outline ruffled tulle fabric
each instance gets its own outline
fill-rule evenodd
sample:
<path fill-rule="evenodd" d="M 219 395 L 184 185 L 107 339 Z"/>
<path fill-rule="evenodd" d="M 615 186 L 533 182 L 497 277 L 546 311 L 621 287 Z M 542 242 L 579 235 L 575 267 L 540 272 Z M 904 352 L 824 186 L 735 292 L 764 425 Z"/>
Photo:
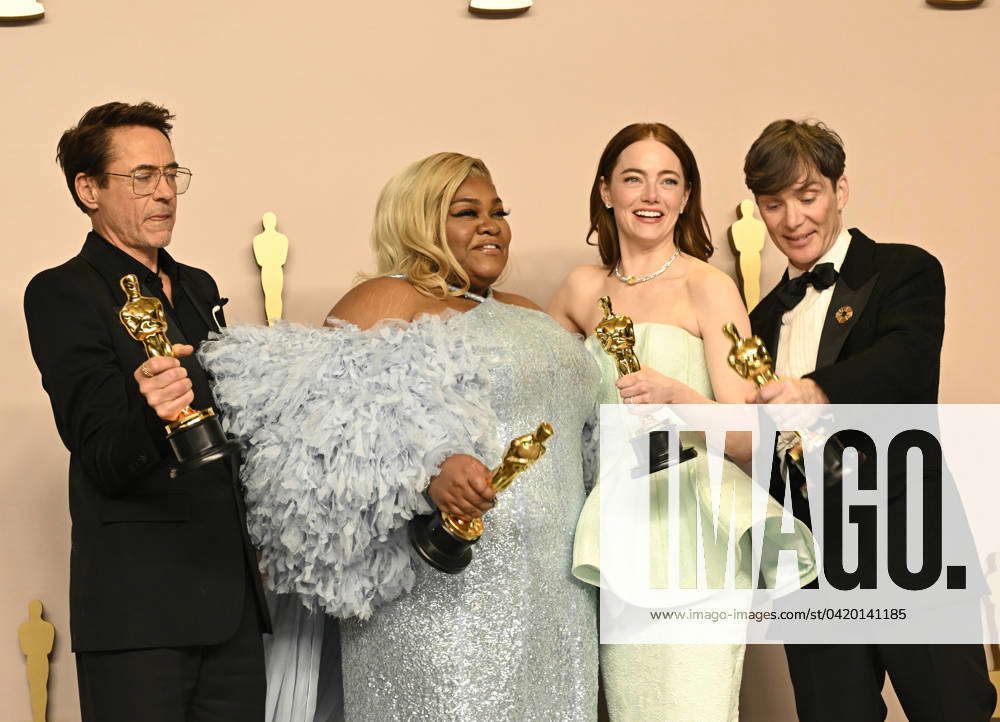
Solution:
<path fill-rule="evenodd" d="M 404 526 L 413 515 L 431 510 L 421 493 L 448 454 L 465 453 L 481 458 L 497 458 L 502 451 L 492 433 L 498 424 L 489 402 L 488 358 L 467 344 L 452 325 L 462 323 L 461 315 L 423 317 L 410 323 L 387 321 L 365 331 L 343 321 L 332 327 L 310 328 L 283 322 L 272 327 L 240 326 L 225 329 L 201 345 L 199 358 L 213 378 L 213 392 L 226 431 L 241 437 L 246 453 L 241 475 L 245 487 L 250 535 L 261 551 L 261 568 L 275 594 L 297 594 L 306 607 L 339 617 L 369 618 L 375 608 L 409 590 L 415 580 Z"/>

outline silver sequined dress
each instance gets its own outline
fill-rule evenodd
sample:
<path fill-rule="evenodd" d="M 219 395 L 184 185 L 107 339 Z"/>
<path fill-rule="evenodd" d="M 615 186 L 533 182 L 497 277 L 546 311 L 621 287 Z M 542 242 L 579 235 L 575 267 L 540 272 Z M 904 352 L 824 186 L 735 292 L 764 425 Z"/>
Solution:
<path fill-rule="evenodd" d="M 441 573 L 414 558 L 416 580 L 411 592 L 378 609 L 368 621 L 346 620 L 341 625 L 346 718 L 350 720 L 596 720 L 597 644 L 595 593 L 570 575 L 574 528 L 584 500 L 581 455 L 581 429 L 594 407 L 599 372 L 581 344 L 545 314 L 491 300 L 448 322 L 453 331 L 494 359 L 489 370 L 491 403 L 499 421 L 496 438 L 504 448 L 511 439 L 534 430 L 543 419 L 552 423 L 556 433 L 547 443 L 547 453 L 498 497 L 498 505 L 485 516 L 486 532 L 474 549 L 474 559 L 465 572 L 455 576 Z M 491 468 L 499 459 L 484 459 Z"/>
<path fill-rule="evenodd" d="M 286 324 L 229 327 L 199 348 L 200 359 L 213 376 L 213 393 L 226 430 L 245 442 L 241 478 L 246 493 L 248 529 L 258 548 L 271 597 L 274 633 L 267 642 L 267 722 L 314 722 L 340 719 L 341 697 L 332 620 L 342 620 L 343 692 L 347 720 L 590 720 L 596 717 L 597 651 L 595 592 L 570 574 L 574 529 L 584 501 L 582 436 L 597 397 L 598 369 L 584 347 L 546 314 L 489 299 L 465 313 L 424 316 L 407 323 L 388 319 L 365 331 L 340 320 L 327 329 Z M 434 571 L 413 553 L 405 536 L 408 519 L 432 510 L 421 493 L 448 454 L 469 453 L 493 467 L 512 438 L 534 431 L 542 420 L 555 427 L 544 456 L 511 484 L 485 518 L 486 528 L 470 566 L 457 577 Z"/>

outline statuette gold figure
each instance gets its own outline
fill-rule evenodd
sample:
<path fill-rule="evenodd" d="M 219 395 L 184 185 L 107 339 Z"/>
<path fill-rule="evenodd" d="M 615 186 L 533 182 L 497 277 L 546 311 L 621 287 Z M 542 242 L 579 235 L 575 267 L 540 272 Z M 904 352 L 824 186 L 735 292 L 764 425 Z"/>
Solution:
<path fill-rule="evenodd" d="M 778 378 L 773 371 L 773 360 L 762 340 L 757 336 L 742 338 L 733 323 L 728 323 L 723 328 L 723 332 L 731 339 L 733 346 L 727 358 L 729 364 L 740 376 L 753 382 L 758 389 L 767 383 Z"/>
<path fill-rule="evenodd" d="M 595 334 L 603 349 L 614 360 L 619 377 L 640 371 L 641 367 L 637 357 L 634 352 L 635 338 L 634 324 L 629 316 L 614 314 L 609 296 L 602 296 L 597 302 L 605 315 L 595 328 Z M 641 459 L 644 455 L 642 451 L 645 443 L 648 453 L 648 473 L 661 471 L 676 462 L 669 454 L 669 431 L 657 428 L 659 424 L 653 416 L 644 416 L 639 425 L 639 435 L 630 441 Z M 676 461 L 680 463 L 695 457 L 697 453 L 694 448 L 681 446 Z M 644 474 L 647 467 L 641 466 L 637 470 Z"/>
<path fill-rule="evenodd" d="M 761 338 L 755 335 L 747 338 L 742 338 L 734 324 L 730 322 L 723 327 L 723 332 L 732 340 L 733 346 L 727 358 L 729 364 L 740 376 L 753 382 L 757 389 L 770 382 L 779 379 L 773 370 L 773 360 Z M 804 469 L 802 440 L 800 434 L 792 433 L 778 442 L 788 450 L 788 455 L 800 469 Z"/>
<path fill-rule="evenodd" d="M 615 360 L 619 377 L 642 370 L 634 351 L 635 339 L 634 324 L 629 316 L 613 314 L 610 297 L 604 296 L 597 301 L 605 315 L 595 328 L 595 334 L 603 350 Z"/>
<path fill-rule="evenodd" d="M 226 436 L 212 408 L 196 410 L 187 405 L 178 412 L 174 420 L 165 426 L 167 438 L 181 467 L 190 469 L 237 453 L 240 444 Z M 158 298 L 141 296 L 138 278 L 134 274 L 128 274 L 120 279 L 120 284 L 126 296 L 126 301 L 119 313 L 119 319 L 131 337 L 143 344 L 147 357 L 175 357 L 174 353 L 167 335 L 168 326 L 162 302 Z M 148 368 L 144 365 L 141 372 L 147 378 L 151 376 Z"/>
<path fill-rule="evenodd" d="M 497 493 L 502 492 L 514 481 L 516 477 L 538 460 L 546 451 L 545 442 L 553 435 L 553 427 L 547 422 L 542 422 L 534 432 L 520 436 L 511 441 L 500 465 L 493 470 L 491 476 L 491 487 Z M 482 535 L 484 528 L 482 518 L 478 517 L 470 520 L 443 512 L 442 515 L 444 528 L 452 534 L 468 541 L 475 541 Z"/>
<path fill-rule="evenodd" d="M 413 517 L 408 524 L 408 535 L 412 546 L 422 559 L 440 571 L 452 574 L 459 573 L 468 566 L 472 559 L 472 547 L 484 533 L 484 525 L 481 517 L 469 519 L 437 510 L 430 514 L 423 514 Z M 520 436 L 512 440 L 501 462 L 491 473 L 491 487 L 497 493 L 502 492 L 523 472 L 539 459 L 546 451 L 545 443 L 553 434 L 553 427 L 547 422 L 542 422 L 534 432 Z"/>
<path fill-rule="evenodd" d="M 143 343 L 148 358 L 160 356 L 173 357 L 173 353 L 166 333 L 168 326 L 161 300 L 154 297 L 143 297 L 140 292 L 139 280 L 135 274 L 128 274 L 119 281 L 127 299 L 120 312 L 119 317 L 122 323 L 133 338 Z"/>
<path fill-rule="evenodd" d="M 134 339 L 143 343 L 148 358 L 160 356 L 173 357 L 172 347 L 166 334 L 168 327 L 162 303 L 158 298 L 141 296 L 138 278 L 135 274 L 129 274 L 121 278 L 120 284 L 127 297 L 119 315 L 122 324 Z M 211 408 L 200 412 L 186 405 L 178 414 L 175 420 L 165 427 L 169 434 L 215 414 Z"/>

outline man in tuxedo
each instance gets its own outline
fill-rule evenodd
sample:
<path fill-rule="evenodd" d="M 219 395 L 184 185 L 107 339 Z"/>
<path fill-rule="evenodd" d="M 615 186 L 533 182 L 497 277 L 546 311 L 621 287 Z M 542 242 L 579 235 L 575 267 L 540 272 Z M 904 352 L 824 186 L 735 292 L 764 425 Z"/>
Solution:
<path fill-rule="evenodd" d="M 208 272 L 176 262 L 165 249 L 171 239 L 179 194 L 186 191 L 192 175 L 176 162 L 169 136 L 173 116 L 164 108 L 145 102 L 136 105 L 110 103 L 90 109 L 59 141 L 57 156 L 76 206 L 88 216 L 92 227 L 78 256 L 34 276 L 25 293 L 25 312 L 32 352 L 50 400 L 59 435 L 70 452 L 69 496 L 72 525 L 70 600 L 72 646 L 76 657 L 83 722 L 251 721 L 263 719 L 265 687 L 261 633 L 270 629 L 254 553 L 247 536 L 242 495 L 229 460 L 214 461 L 189 472 L 173 472 L 163 426 L 188 405 L 201 409 L 213 405 L 207 378 L 191 352 L 222 319 L 218 287 Z M 158 298 L 163 305 L 175 356 L 146 357 L 143 345 L 132 338 L 118 319 L 125 299 L 119 280 L 128 273 L 138 276 L 142 295 Z"/>
<path fill-rule="evenodd" d="M 773 241 L 789 261 L 783 280 L 750 313 L 752 328 L 774 355 L 777 380 L 762 387 L 750 401 L 781 404 L 937 403 L 946 288 L 940 263 L 926 251 L 911 245 L 877 243 L 857 229 L 844 229 L 842 216 L 849 194 L 841 137 L 822 124 L 778 120 L 766 127 L 745 156 L 745 176 Z M 884 720 L 887 710 L 880 694 L 887 672 L 909 720 L 989 720 L 996 697 L 988 678 L 981 645 L 799 645 L 785 645 L 799 718 L 806 722 Z M 890 505 L 905 511 L 904 485 L 889 482 Z M 808 523 L 808 508 L 797 485 L 792 483 L 793 510 Z M 784 479 L 771 492 L 783 500 Z"/>

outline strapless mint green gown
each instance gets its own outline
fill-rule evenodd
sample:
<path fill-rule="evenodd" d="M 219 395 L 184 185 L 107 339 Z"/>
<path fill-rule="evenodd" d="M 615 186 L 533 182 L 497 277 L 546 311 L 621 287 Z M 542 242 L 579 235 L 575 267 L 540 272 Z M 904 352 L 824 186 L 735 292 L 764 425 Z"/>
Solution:
<path fill-rule="evenodd" d="M 675 645 L 601 645 L 600 664 L 609 711 L 613 722 L 653 720 L 687 722 L 737 722 L 745 644 Z M 709 399 L 714 399 L 702 340 L 679 327 L 655 323 L 637 323 L 635 352 L 642 365 L 681 381 Z M 583 581 L 597 586 L 600 582 L 599 513 L 599 482 L 590 494 L 579 519 L 575 538 L 573 574 Z M 651 545 L 651 581 L 665 580 L 667 539 L 666 516 L 667 494 L 665 480 L 654 476 L 651 481 L 650 509 L 653 538 Z M 612 361 L 592 335 L 585 344 L 601 369 L 599 403 L 612 404 L 622 403 L 615 382 L 619 376 Z M 711 509 L 703 444 L 698 457 L 680 466 L 680 483 L 690 487 L 703 500 L 702 508 Z M 723 478 L 734 485 L 737 499 L 750 497 L 752 480 L 727 460 Z M 681 545 L 696 527 L 697 507 L 681 509 Z M 815 565 L 799 557 L 803 583 L 815 578 Z M 734 528 L 741 536 L 753 524 L 749 518 L 735 520 Z M 750 559 L 740 559 L 737 545 L 737 574 L 748 574 Z M 683 444 L 699 447 L 699 440 L 682 434 Z M 774 502 L 767 513 L 781 518 L 781 507 Z M 680 568 L 681 579 L 688 578 L 695 570 Z M 805 526 L 796 524 L 804 538 L 811 538 Z M 749 508 L 748 504 L 736 503 L 735 509 Z M 729 520 L 720 519 L 722 529 Z"/>

